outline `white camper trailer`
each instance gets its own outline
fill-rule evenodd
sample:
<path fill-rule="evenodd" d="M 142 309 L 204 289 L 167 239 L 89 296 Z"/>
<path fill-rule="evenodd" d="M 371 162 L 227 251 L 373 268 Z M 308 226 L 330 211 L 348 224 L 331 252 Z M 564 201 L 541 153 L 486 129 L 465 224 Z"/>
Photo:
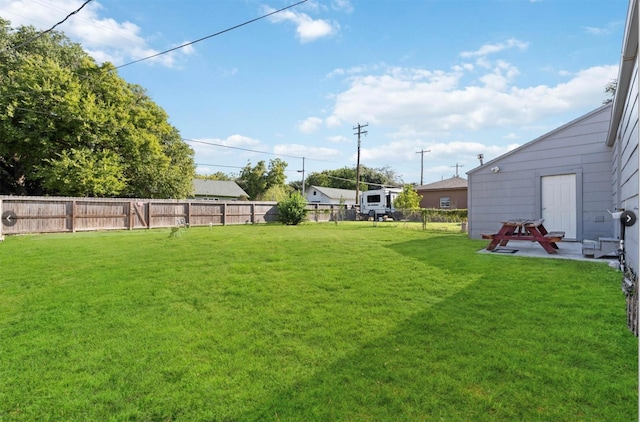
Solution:
<path fill-rule="evenodd" d="M 371 190 L 362 192 L 360 196 L 360 212 L 363 216 L 374 217 L 391 216 L 395 209 L 393 203 L 398 195 L 403 190 L 400 188 L 381 188 L 383 189 Z"/>

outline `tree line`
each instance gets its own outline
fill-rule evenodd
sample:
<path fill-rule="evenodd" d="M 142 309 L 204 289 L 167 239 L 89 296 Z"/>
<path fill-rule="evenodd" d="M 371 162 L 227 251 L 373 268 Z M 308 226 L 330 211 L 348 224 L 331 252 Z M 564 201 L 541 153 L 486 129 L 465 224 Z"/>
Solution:
<path fill-rule="evenodd" d="M 260 161 L 253 167 L 250 162 L 237 175 L 218 172 L 206 175 L 196 175 L 197 178 L 212 180 L 221 180 L 234 181 L 248 194 L 250 199 L 257 200 L 279 201 L 287 197 L 294 192 L 302 192 L 302 180 L 300 179 L 286 183 L 285 171 L 289 164 L 279 159 L 270 160 L 268 166 L 264 161 Z M 327 187 L 351 190 L 356 190 L 356 168 L 343 167 L 338 169 L 313 172 L 305 175 L 305 186 Z M 360 165 L 360 191 L 375 189 L 384 186 L 401 186 L 402 182 L 395 172 L 388 167 L 378 168 L 371 168 Z"/>
<path fill-rule="evenodd" d="M 0 193 L 19 195 L 60 195 L 109 197 L 184 198 L 191 193 L 195 167 L 192 150 L 182 139 L 177 129 L 169 124 L 166 112 L 153 102 L 141 86 L 128 83 L 120 77 L 111 63 L 99 65 L 78 45 L 59 32 L 38 33 L 32 26 L 11 29 L 9 21 L 0 18 Z"/>
<path fill-rule="evenodd" d="M 253 200 L 281 200 L 293 192 L 302 190 L 302 179 L 287 183 L 285 173 L 288 164 L 280 159 L 247 164 L 236 177 L 219 172 L 211 175 L 195 174 L 194 152 L 181 137 L 178 129 L 169 124 L 166 112 L 151 99 L 143 87 L 129 83 L 119 76 L 115 67 L 107 62 L 99 66 L 90 55 L 60 32 L 54 31 L 39 33 L 31 26 L 11 27 L 10 21 L 0 18 L 0 195 L 48 195 L 102 197 L 184 198 L 192 195 L 194 177 L 236 181 Z M 345 168 L 308 173 L 304 184 L 355 190 L 356 168 Z M 390 168 L 376 169 L 360 166 L 360 191 L 383 186 L 399 186 L 402 182 Z"/>

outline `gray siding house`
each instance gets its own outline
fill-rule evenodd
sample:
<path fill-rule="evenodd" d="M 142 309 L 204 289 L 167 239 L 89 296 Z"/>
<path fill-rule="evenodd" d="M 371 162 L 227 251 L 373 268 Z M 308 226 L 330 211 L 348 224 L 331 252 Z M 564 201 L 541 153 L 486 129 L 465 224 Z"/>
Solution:
<path fill-rule="evenodd" d="M 238 200 L 244 200 L 248 199 L 248 194 L 233 181 L 208 180 L 200 179 L 193 179 L 193 185 L 194 197 L 197 199 L 229 201 Z"/>
<path fill-rule="evenodd" d="M 611 201 L 611 147 L 606 143 L 611 117 L 612 104 L 603 106 L 468 172 L 468 183 L 469 235 L 473 238 L 481 238 L 481 233 L 492 233 L 499 229 L 502 221 L 513 219 L 544 219 L 548 231 L 565 231 L 565 240 L 599 239 L 613 236 L 613 226 L 611 212 L 615 206 Z"/>
<path fill-rule="evenodd" d="M 623 226 L 618 214 L 622 211 L 632 212 L 638 218 L 639 211 L 640 168 L 638 114 L 638 41 L 639 35 L 638 12 L 638 0 L 630 0 L 626 23 L 615 96 L 613 101 L 543 136 L 468 172 L 469 233 L 471 238 L 480 238 L 482 232 L 492 232 L 500 227 L 500 221 L 517 218 L 532 219 L 543 218 L 546 229 L 566 232 L 566 240 L 579 240 L 609 238 L 616 243 L 619 238 L 624 238 L 623 290 L 627 298 L 627 326 L 638 336 L 638 290 L 640 219 L 630 226 Z"/>
<path fill-rule="evenodd" d="M 306 189 L 305 196 L 306 200 L 310 203 L 335 204 L 355 205 L 356 191 L 352 190 L 333 188 L 315 186 L 311 186 Z"/>
<path fill-rule="evenodd" d="M 630 0 L 627 17 L 616 91 L 606 144 L 612 148 L 610 163 L 612 188 L 610 201 L 617 210 L 632 211 L 637 217 L 639 213 L 639 156 L 638 149 L 640 133 L 638 127 L 638 40 L 639 34 L 638 13 L 638 0 Z M 638 273 L 640 269 L 639 230 L 640 222 L 636 221 L 634 225 L 624 228 L 625 263 L 624 274 L 624 284 L 627 295 L 627 325 L 638 336 Z M 618 230 L 622 233 L 622 226 L 618 224 Z"/>

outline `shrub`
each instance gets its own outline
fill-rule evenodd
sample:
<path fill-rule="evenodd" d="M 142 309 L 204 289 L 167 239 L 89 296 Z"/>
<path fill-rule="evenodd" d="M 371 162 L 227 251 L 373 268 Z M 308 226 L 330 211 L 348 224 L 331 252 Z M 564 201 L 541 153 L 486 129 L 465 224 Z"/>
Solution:
<path fill-rule="evenodd" d="M 448 210 L 429 208 L 424 208 L 420 210 L 422 214 L 423 223 L 430 222 L 460 222 L 467 221 L 468 217 L 468 209 L 454 209 Z"/>
<path fill-rule="evenodd" d="M 284 224 L 291 225 L 296 225 L 302 222 L 306 219 L 307 212 L 306 208 L 307 202 L 303 196 L 298 192 L 294 192 L 286 199 L 278 203 L 277 207 L 278 211 L 278 221 Z"/>
<path fill-rule="evenodd" d="M 402 191 L 396 198 L 394 202 L 394 207 L 401 210 L 418 210 L 420 207 L 420 200 L 422 199 L 422 195 L 419 195 L 412 185 L 405 185 Z"/>

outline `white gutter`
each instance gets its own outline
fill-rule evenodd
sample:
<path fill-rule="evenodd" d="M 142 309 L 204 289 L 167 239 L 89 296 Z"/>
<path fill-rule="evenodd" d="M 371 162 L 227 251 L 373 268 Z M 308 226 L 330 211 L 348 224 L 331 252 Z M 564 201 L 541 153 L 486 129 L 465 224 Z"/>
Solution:
<path fill-rule="evenodd" d="M 606 145 L 611 147 L 616 141 L 618 127 L 623 114 L 632 76 L 633 69 L 637 60 L 638 48 L 638 0 L 630 0 L 623 43 L 622 53 L 613 108 L 608 133 Z"/>

